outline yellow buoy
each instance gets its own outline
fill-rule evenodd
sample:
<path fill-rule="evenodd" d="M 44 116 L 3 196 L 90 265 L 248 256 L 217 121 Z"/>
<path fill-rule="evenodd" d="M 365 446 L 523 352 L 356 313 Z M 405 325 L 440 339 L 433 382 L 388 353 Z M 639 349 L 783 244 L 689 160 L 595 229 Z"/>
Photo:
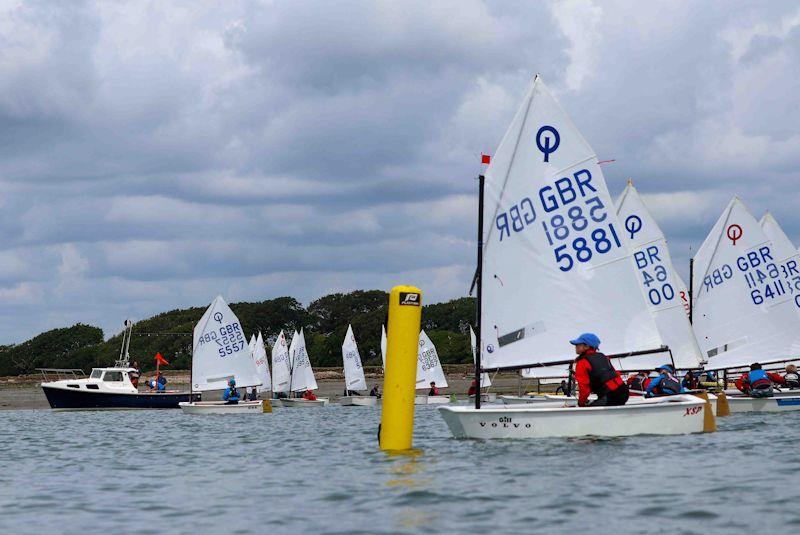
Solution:
<path fill-rule="evenodd" d="M 408 450 L 412 448 L 413 435 L 415 390 L 422 303 L 422 292 L 418 288 L 410 286 L 396 286 L 391 291 L 389 299 L 389 309 L 387 329 L 387 350 L 384 377 L 381 422 L 379 437 L 380 450 Z"/>
<path fill-rule="evenodd" d="M 268 399 L 264 399 L 262 407 L 263 407 L 263 413 L 272 413 L 272 408 L 271 403 Z"/>
<path fill-rule="evenodd" d="M 730 409 L 727 397 L 724 391 L 720 391 L 717 395 L 717 416 L 719 417 L 730 416 Z"/>

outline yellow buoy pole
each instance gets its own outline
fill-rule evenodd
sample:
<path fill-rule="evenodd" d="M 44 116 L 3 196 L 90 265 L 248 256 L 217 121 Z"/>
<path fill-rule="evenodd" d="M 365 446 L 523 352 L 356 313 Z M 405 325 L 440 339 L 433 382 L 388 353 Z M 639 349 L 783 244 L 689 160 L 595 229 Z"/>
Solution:
<path fill-rule="evenodd" d="M 703 392 L 692 394 L 706 401 L 703 408 L 703 433 L 715 432 L 717 429 L 715 418 L 709 398 L 708 394 Z"/>
<path fill-rule="evenodd" d="M 418 288 L 410 286 L 396 286 L 391 291 L 389 299 L 389 308 L 387 330 L 387 352 L 385 365 L 379 445 L 381 450 L 408 450 L 412 448 L 413 435 L 415 390 L 422 303 L 422 292 Z"/>

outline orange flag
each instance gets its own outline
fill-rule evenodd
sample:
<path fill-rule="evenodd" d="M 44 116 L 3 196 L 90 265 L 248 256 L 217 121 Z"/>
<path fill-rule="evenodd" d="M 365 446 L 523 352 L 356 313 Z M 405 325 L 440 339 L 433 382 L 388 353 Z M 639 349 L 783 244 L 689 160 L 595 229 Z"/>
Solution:
<path fill-rule="evenodd" d="M 163 365 L 169 365 L 169 362 L 159 353 L 155 354 L 155 359 L 158 364 Z"/>

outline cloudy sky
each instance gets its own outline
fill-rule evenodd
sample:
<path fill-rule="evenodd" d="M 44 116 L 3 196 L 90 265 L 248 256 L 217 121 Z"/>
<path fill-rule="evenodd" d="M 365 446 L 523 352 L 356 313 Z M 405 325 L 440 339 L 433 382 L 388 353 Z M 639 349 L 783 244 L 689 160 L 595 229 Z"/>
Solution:
<path fill-rule="evenodd" d="M 125 317 L 143 318 L 164 310 L 209 303 L 218 292 L 233 302 L 293 295 L 305 303 L 329 292 L 412 283 L 424 288 L 428 303 L 465 295 L 474 269 L 475 180 L 480 153 L 494 151 L 533 75 L 539 71 L 601 159 L 617 159 L 603 169 L 614 196 L 631 176 L 670 240 L 673 256 L 683 267 L 734 193 L 757 215 L 770 208 L 793 240 L 800 241 L 798 174 L 800 155 L 800 8 L 796 1 L 744 2 L 498 2 L 459 1 L 349 2 L 77 2 L 5 0 L 0 9 L 0 343 L 20 342 L 43 330 L 81 321 L 104 327 L 107 336 L 119 330 Z"/>

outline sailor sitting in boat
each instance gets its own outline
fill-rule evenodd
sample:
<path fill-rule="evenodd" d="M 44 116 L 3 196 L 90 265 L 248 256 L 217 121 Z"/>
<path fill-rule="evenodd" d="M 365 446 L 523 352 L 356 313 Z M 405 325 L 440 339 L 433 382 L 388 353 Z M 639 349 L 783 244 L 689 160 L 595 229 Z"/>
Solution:
<path fill-rule="evenodd" d="M 783 378 L 785 386 L 792 389 L 796 389 L 800 388 L 800 374 L 798 374 L 796 365 L 790 364 L 785 367 L 786 372 Z"/>
<path fill-rule="evenodd" d="M 430 389 L 428 393 L 428 396 L 436 396 L 440 395 L 440 391 L 439 390 L 436 386 L 435 381 L 431 381 L 430 384 Z"/>
<path fill-rule="evenodd" d="M 753 363 L 750 367 L 750 371 L 744 374 L 738 379 L 735 382 L 736 387 L 745 394 L 755 398 L 772 397 L 774 393 L 772 383 L 774 382 L 780 384 L 784 384 L 784 378 L 778 374 L 764 371 L 759 363 Z"/>
<path fill-rule="evenodd" d="M 570 341 L 578 355 L 576 359 L 575 376 L 579 389 L 578 405 L 582 407 L 589 406 L 614 406 L 623 405 L 627 402 L 629 395 L 629 389 L 611 363 L 608 357 L 598 351 L 600 340 L 598 336 L 592 333 L 584 333 L 575 339 Z M 594 393 L 598 396 L 594 402 L 588 403 L 589 393 Z"/>
<path fill-rule="evenodd" d="M 159 371 L 154 378 L 150 379 L 147 383 L 148 388 L 152 391 L 154 390 L 158 392 L 164 392 L 166 389 L 167 380 Z"/>
<path fill-rule="evenodd" d="M 647 387 L 650 383 L 651 379 L 646 371 L 640 371 L 636 374 L 629 377 L 627 382 L 631 395 L 642 396 L 646 391 Z"/>
<path fill-rule="evenodd" d="M 231 378 L 228 383 L 228 387 L 224 392 L 223 397 L 224 401 L 228 404 L 238 404 L 240 399 L 240 395 L 235 385 L 236 385 L 235 379 Z"/>
<path fill-rule="evenodd" d="M 682 392 L 683 390 L 680 383 L 674 375 L 674 369 L 669 365 L 665 364 L 655 369 L 660 374 L 651 380 L 646 389 L 646 397 L 653 397 L 674 395 Z"/>
<path fill-rule="evenodd" d="M 381 396 L 378 385 L 376 385 L 378 384 L 374 385 L 370 392 L 369 396 L 380 398 Z"/>

